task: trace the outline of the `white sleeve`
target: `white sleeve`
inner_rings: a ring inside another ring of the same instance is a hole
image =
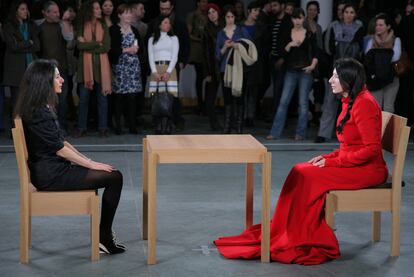
[[[176,36],[172,36],[171,39],[172,43],[171,54],[171,58],[167,71],[169,73],[171,73],[175,67],[178,59],[179,46],[179,42],[177,37]]]
[[[393,50],[394,51],[393,56],[391,61],[394,62],[398,61],[400,59],[401,53],[401,42],[400,38],[396,37],[394,41],[394,45]]]
[[[157,73],[156,67],[155,64],[154,55],[154,51],[153,46],[154,48],[153,41],[153,37],[150,37],[149,41],[148,39],[148,57],[151,70],[152,73]]]
[[[371,37],[368,41],[366,46],[364,50],[365,54],[372,48],[373,44],[373,40]]]

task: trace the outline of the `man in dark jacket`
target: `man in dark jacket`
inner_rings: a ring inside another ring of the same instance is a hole
[[[160,12],[160,16],[168,16],[170,19],[173,33],[178,37],[179,43],[179,47],[178,60],[176,68],[177,72],[177,79],[179,80],[180,71],[184,68],[188,61],[189,55],[189,36],[187,27],[186,23],[183,22],[176,18],[174,11],[174,0],[160,0],[159,4]],[[181,115],[181,106],[179,98],[174,98],[173,115],[173,121],[175,125],[179,129],[184,129],[184,119]],[[157,18],[149,22],[146,43],[152,35],[154,31],[159,26],[155,26]]]
[[[43,6],[42,11],[45,19],[40,21],[39,30],[39,36],[41,47],[40,57],[46,59],[53,59],[57,61],[61,77],[68,81],[68,66],[66,52],[66,42],[62,33],[62,28],[60,24],[60,12],[57,3],[53,1],[47,1]],[[68,82],[64,82],[62,89],[62,93],[59,94],[59,103],[57,109],[60,126],[62,130],[67,131],[67,106]]]

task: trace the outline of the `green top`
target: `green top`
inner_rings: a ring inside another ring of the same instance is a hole
[[[92,53],[93,73],[94,82],[101,83],[100,57],[100,54],[104,53],[108,53],[110,49],[110,38],[109,29],[105,23],[101,23],[104,29],[104,35],[103,44],[96,41],[95,33],[92,33],[92,42],[81,42],[77,41],[77,46],[79,50],[79,54],[77,76],[77,80],[80,84],[84,82],[83,59],[83,52]],[[78,35],[83,36],[83,28],[82,33]]]

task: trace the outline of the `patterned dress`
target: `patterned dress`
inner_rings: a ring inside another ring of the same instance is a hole
[[[126,53],[122,53],[119,58],[118,64],[113,67],[114,80],[113,81],[113,92],[119,94],[135,93],[142,92],[141,69],[139,60],[138,56]],[[133,46],[135,38],[134,32],[133,34],[132,32],[122,36],[122,42],[121,44],[122,48],[125,48]]]

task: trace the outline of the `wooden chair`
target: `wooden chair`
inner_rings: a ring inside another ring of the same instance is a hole
[[[20,263],[29,263],[29,249],[31,242],[31,220],[32,216],[78,215],[90,215],[91,260],[96,261],[100,259],[99,252],[99,197],[94,190],[71,191],[59,192],[49,192],[37,191],[30,181],[30,172],[28,166],[28,155],[23,127],[20,117],[14,120],[15,126],[12,131],[20,182]]]
[[[366,189],[354,190],[333,190],[328,193],[326,199],[325,214],[327,223],[332,229],[334,226],[334,212],[343,211],[353,212],[357,211],[372,212],[372,240],[376,242],[380,240],[381,218],[381,212],[386,211],[391,212],[391,256],[400,256],[400,218],[402,178],[405,159],[410,130],[406,125],[408,119],[386,112],[382,112],[382,148],[393,155],[393,160],[392,175],[388,178],[387,182],[376,187]]]

